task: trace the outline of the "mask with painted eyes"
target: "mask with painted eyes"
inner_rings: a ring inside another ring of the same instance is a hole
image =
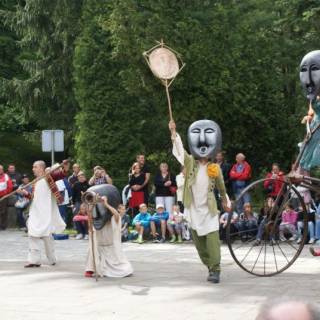
[[[190,151],[193,156],[197,159],[204,158],[213,159],[220,150],[221,149],[222,139],[221,129],[217,123],[211,120],[198,120],[190,125],[188,132],[188,142]]]
[[[307,55],[306,54],[303,58],[300,65],[300,81],[305,93],[306,97],[310,100],[315,100],[317,96],[320,92],[320,50],[310,51]]]

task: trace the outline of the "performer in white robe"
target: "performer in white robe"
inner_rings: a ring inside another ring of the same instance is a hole
[[[56,264],[56,258],[54,248],[54,241],[52,235],[54,233],[62,232],[66,226],[59,212],[57,200],[59,200],[60,194],[55,185],[54,181],[63,178],[68,169],[68,164],[65,164],[64,172],[61,171],[48,174],[46,174],[46,177],[36,182],[33,186],[33,191],[31,196],[32,200],[29,212],[29,218],[27,222],[29,241],[28,264],[24,266],[27,268],[34,267],[39,267],[41,264],[41,240],[44,242],[46,255],[48,259],[49,264],[54,265]],[[33,171],[35,176],[38,177],[45,175],[45,163],[42,161],[36,161],[33,165]]]
[[[90,234],[89,239],[89,249],[87,258],[85,277],[92,277],[96,268],[97,275],[103,278],[103,276],[116,278],[125,277],[132,275],[133,271],[132,265],[127,259],[122,250],[121,233],[121,217],[118,211],[109,204],[106,197],[102,197],[101,199],[106,207],[112,214],[111,221],[107,222],[101,230],[96,230],[93,228],[93,245],[92,247],[92,238]],[[95,266],[93,260],[93,247],[94,248]]]

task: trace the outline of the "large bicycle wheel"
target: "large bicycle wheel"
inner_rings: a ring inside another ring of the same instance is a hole
[[[307,237],[308,229],[308,218],[305,204],[301,196],[294,185],[286,181],[281,181],[281,189],[277,197],[267,208],[265,218],[258,224],[249,228],[240,227],[239,222],[232,223],[233,215],[229,213],[226,237],[229,249],[232,256],[235,261],[242,269],[251,274],[258,276],[272,276],[282,272],[291,266],[300,254],[303,248]],[[244,189],[235,202],[234,208],[239,207],[239,204],[244,202],[244,198],[249,192],[251,199],[251,204],[253,211],[258,213],[261,208],[266,208],[265,204],[267,196],[264,186],[264,182],[272,179],[262,179],[254,182]],[[296,207],[299,207],[299,211],[303,218],[300,222],[303,228],[301,236],[297,239],[295,235],[283,232],[279,233],[281,221],[282,213],[288,204],[293,204],[294,201]]]

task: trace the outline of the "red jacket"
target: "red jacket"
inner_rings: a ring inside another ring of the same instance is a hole
[[[264,188],[268,190],[268,195],[274,197],[278,195],[283,184],[284,178],[284,173],[280,171],[278,175],[278,178],[274,180],[267,180],[264,182]],[[266,179],[271,178],[272,178],[273,173],[271,172],[266,175]]]
[[[237,168],[238,164],[234,164],[229,174],[232,181],[233,180],[248,181],[251,177],[251,167],[245,160],[243,163],[243,169],[241,172],[237,172]]]
[[[0,176],[0,198],[8,194],[13,191],[13,185],[12,181],[8,175],[7,174],[3,174],[1,175]]]

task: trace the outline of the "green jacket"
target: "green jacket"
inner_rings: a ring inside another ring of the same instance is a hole
[[[197,162],[192,155],[189,155],[185,150],[184,152],[185,181],[183,196],[183,203],[186,208],[190,208],[192,200],[192,186],[195,182],[195,179],[198,172],[198,166]],[[215,187],[217,188],[223,201],[227,201],[226,191],[223,177],[222,172],[219,166],[219,174],[217,178],[209,178],[208,197],[208,207],[211,214],[215,215],[219,213],[219,211],[217,207],[217,203],[214,192]],[[209,162],[208,165],[212,163]]]

